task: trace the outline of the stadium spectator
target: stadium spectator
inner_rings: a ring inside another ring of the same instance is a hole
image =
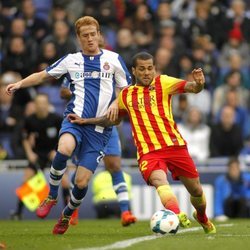
[[[250,40],[250,32],[248,27],[250,26],[250,19],[246,11],[246,2],[248,1],[238,0],[232,0],[228,9],[226,15],[228,19],[228,26],[233,29],[238,28],[236,29],[240,29],[243,35],[243,37],[249,44]]]
[[[75,24],[76,34],[81,47],[83,51],[77,53],[64,56],[51,66],[40,72],[32,74],[21,81],[7,85],[6,92],[10,95],[18,89],[38,85],[52,77],[59,78],[63,76],[67,73],[67,76],[74,85],[72,101],[66,107],[65,115],[72,112],[85,117],[101,116],[107,114],[111,120],[115,120],[118,115],[117,101],[115,98],[115,87],[122,89],[130,82],[131,77],[121,57],[116,53],[102,49],[100,49],[99,45],[101,37],[99,23],[92,17],[86,16],[77,20]],[[66,162],[72,155],[76,148],[78,163],[74,187],[71,193],[70,201],[63,211],[58,222],[54,227],[53,234],[64,234],[67,230],[69,226],[69,222],[74,210],[78,208],[87,192],[89,182],[99,162],[103,156],[103,150],[109,139],[111,134],[111,127],[105,128],[98,126],[89,125],[82,128],[75,124],[72,124],[65,118],[61,128],[57,151],[50,170],[50,192],[48,198],[42,202],[40,206],[37,210],[37,215],[42,218],[46,217],[49,213],[51,209],[57,202],[58,190],[61,180],[66,169]],[[135,222],[134,217],[128,209],[126,212],[127,216],[123,218],[124,225],[128,225]],[[124,191],[124,186],[121,186],[121,191],[118,186],[118,193]],[[84,67],[84,72],[81,71]]]
[[[198,94],[200,95],[191,94],[187,95],[189,106],[196,106],[202,112],[204,121],[205,122],[207,123],[210,117],[211,111],[211,106],[212,100],[210,91],[206,89],[202,89],[204,90]],[[192,81],[192,75],[193,74],[189,73],[185,76],[185,79]]]
[[[230,55],[236,53],[241,57],[242,61],[242,67],[247,67],[250,65],[250,61],[249,57],[250,49],[247,42],[243,40],[243,35],[240,29],[238,28],[233,28],[229,33],[228,37],[227,42],[225,42],[221,50],[219,58],[219,64],[221,68],[224,68],[229,67],[229,59]]]
[[[188,96],[185,94],[181,94],[177,96],[173,96],[173,113],[175,120],[178,123],[183,122],[187,119],[186,118],[190,105],[188,100]]]
[[[35,106],[35,113],[28,116],[24,118],[22,130],[22,142],[25,153],[29,163],[26,169],[25,167],[23,181],[25,184],[25,182],[36,174],[38,170],[43,170],[48,167],[56,152],[55,149],[62,119],[58,116],[56,114],[50,113],[50,104],[47,95],[43,94],[38,94],[34,100]],[[69,197],[69,184],[67,180],[67,176],[65,174],[62,184],[62,188],[63,198],[65,205],[68,203]],[[11,213],[11,219],[21,219],[24,205],[22,201],[18,200],[17,209]]]
[[[243,137],[241,129],[239,125],[235,123],[235,111],[232,107],[227,105],[222,108],[221,113],[220,119],[217,123],[213,124],[211,129],[210,146],[211,157],[222,157],[237,156],[241,150],[243,146]]]
[[[198,108],[194,106],[189,109],[186,119],[185,118],[184,122],[178,124],[178,128],[183,137],[187,142],[188,151],[193,159],[199,162],[203,162],[208,159],[210,155],[209,146],[210,135],[211,131],[210,132],[210,127],[204,123],[204,119],[202,115],[202,113],[199,108]]]
[[[164,47],[159,47],[156,51],[155,55],[156,71],[157,75],[164,74],[176,76],[178,75],[178,69],[175,59],[174,61],[173,49],[168,49]],[[172,40],[171,43],[173,42]]]
[[[5,89],[8,84],[13,81],[17,81],[21,79],[20,75],[14,72],[7,72],[0,76],[0,97],[1,95],[0,102],[0,145],[2,149],[2,152],[5,152],[5,156],[4,158],[12,159],[16,157],[14,149],[15,138],[13,134],[18,123],[18,122],[22,117],[22,108],[18,105],[16,105],[13,101],[14,96],[10,96],[5,93]]]
[[[131,64],[131,59],[133,55],[137,52],[137,47],[133,40],[133,36],[131,30],[130,30],[126,28],[122,28],[118,30],[116,39],[117,41],[115,48],[115,51],[121,55],[123,57],[127,67],[130,69],[132,65]]]
[[[21,74],[22,77],[25,77],[32,72],[33,72],[34,68],[34,63],[31,59],[29,51],[24,39],[22,36],[12,36],[10,40],[7,48],[5,54],[4,52],[3,57],[2,68],[3,72],[10,71],[15,71]]]
[[[223,106],[226,102],[226,93],[231,90],[235,90],[237,93],[239,104],[244,107],[247,107],[250,97],[249,91],[243,86],[242,81],[242,74],[237,70],[232,70],[226,75],[224,83],[220,86],[216,87],[216,88],[213,94],[212,111],[213,116],[215,116]]]
[[[43,70],[54,62],[59,58],[57,51],[56,44],[52,41],[45,41],[41,44],[41,48],[39,53],[38,54],[37,66],[38,70],[39,71]]]
[[[238,94],[236,90],[235,89],[231,89],[225,93],[226,97],[226,100],[225,105],[227,105],[233,108],[235,112],[235,120],[234,122],[240,126],[242,132],[243,138],[244,139],[248,137],[250,135],[249,116],[247,109],[238,102],[240,102]],[[220,110],[216,116],[216,121],[218,121],[220,116],[221,110]]]
[[[229,65],[228,67],[219,67],[219,73],[217,77],[217,85],[221,85],[223,82],[224,78],[229,72],[234,71],[238,71],[240,72],[242,76],[241,75],[242,86],[248,89],[250,89],[250,74],[248,68],[249,67],[244,67],[242,64],[242,59],[238,53],[234,53],[230,54],[228,59]]]
[[[139,49],[145,49],[149,50],[152,49],[152,45],[154,41],[153,39],[154,35],[154,28],[152,22],[152,17],[149,11],[149,9],[147,5],[143,3],[141,3],[136,6],[136,10],[133,16],[125,19],[122,25],[123,28],[127,28],[131,30],[133,34],[134,40]]]
[[[19,16],[23,18],[24,18],[26,24],[26,28],[29,36],[31,36],[39,43],[41,42],[44,37],[48,34],[48,30],[49,31],[47,22],[43,19],[40,18],[36,16],[36,7],[33,2],[32,0],[23,0],[21,4],[21,6]]]
[[[227,220],[225,219],[229,218],[250,218],[250,174],[246,172],[242,172],[239,160],[236,158],[230,158],[227,165],[227,170],[226,174],[223,174],[217,177],[215,181],[215,219],[219,221]]]
[[[102,171],[96,174],[93,179],[92,184],[92,188],[94,208],[95,208],[97,218],[101,219],[108,218],[115,218],[113,217],[120,218],[121,216],[121,211],[119,203],[117,199],[117,195],[114,191],[112,180],[112,177],[109,171],[105,170],[107,171]],[[132,183],[131,176],[124,172],[123,173],[123,174],[127,187],[129,195],[131,195],[131,189]]]
[[[43,42],[53,42],[55,45],[58,58],[60,58],[66,54],[73,53],[77,51],[77,47],[75,39],[70,36],[70,28],[68,24],[65,21],[61,20],[60,21],[56,21],[53,25],[53,35],[50,35],[43,39]]]
[[[155,187],[161,200],[163,206],[177,214],[182,227],[189,227],[190,222],[185,213],[180,211],[177,199],[173,193],[167,179],[167,171],[170,171],[174,180],[181,180],[190,194],[190,199],[192,204],[195,208],[193,215],[203,228],[205,233],[216,233],[216,228],[207,217],[206,212],[206,200],[199,179],[199,175],[193,161],[188,152],[185,141],[179,132],[173,118],[171,104],[171,99],[172,95],[185,92],[192,93],[199,93],[204,87],[205,79],[201,68],[192,70],[194,81],[190,82],[164,75],[156,76],[156,70],[153,56],[145,52],[137,53],[133,58],[133,65],[132,70],[135,80],[135,85],[131,85],[123,90],[119,95],[119,107],[121,112],[128,112],[133,129],[133,135],[137,148],[139,168],[144,179],[147,184]],[[69,114],[68,119],[74,124],[76,123],[85,126],[92,123],[106,126],[115,123],[105,116],[99,118],[85,119],[80,117],[75,114]],[[118,123],[119,119],[114,122]]]

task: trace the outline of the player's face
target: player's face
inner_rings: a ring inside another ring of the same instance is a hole
[[[88,26],[83,26],[80,28],[78,36],[77,36],[82,50],[84,54],[89,55],[94,55],[99,54],[100,51],[99,46],[100,36],[100,32],[98,31],[97,30],[96,26],[92,25],[86,25]]]
[[[155,76],[155,67],[152,59],[144,60],[138,59],[135,67],[132,68],[133,75],[135,76],[136,84],[138,85],[145,86],[149,86],[153,80]]]

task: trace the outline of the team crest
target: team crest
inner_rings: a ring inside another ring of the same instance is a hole
[[[103,69],[108,70],[110,69],[110,66],[108,62],[105,62],[103,66]]]

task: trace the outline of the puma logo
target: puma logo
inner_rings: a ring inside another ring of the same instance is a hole
[[[80,67],[82,63],[76,63],[75,61],[75,65],[79,66]]]

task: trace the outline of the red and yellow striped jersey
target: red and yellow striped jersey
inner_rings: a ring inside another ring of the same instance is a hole
[[[147,153],[153,151],[171,146],[182,146],[187,144],[182,137],[178,130],[175,122],[173,118],[171,100],[173,94],[182,93],[184,92],[184,88],[186,81],[165,75],[161,75],[156,77],[148,87],[133,85],[131,85],[121,91],[119,98],[119,109],[122,111],[126,110],[130,118],[133,136],[138,152],[138,158]]]

